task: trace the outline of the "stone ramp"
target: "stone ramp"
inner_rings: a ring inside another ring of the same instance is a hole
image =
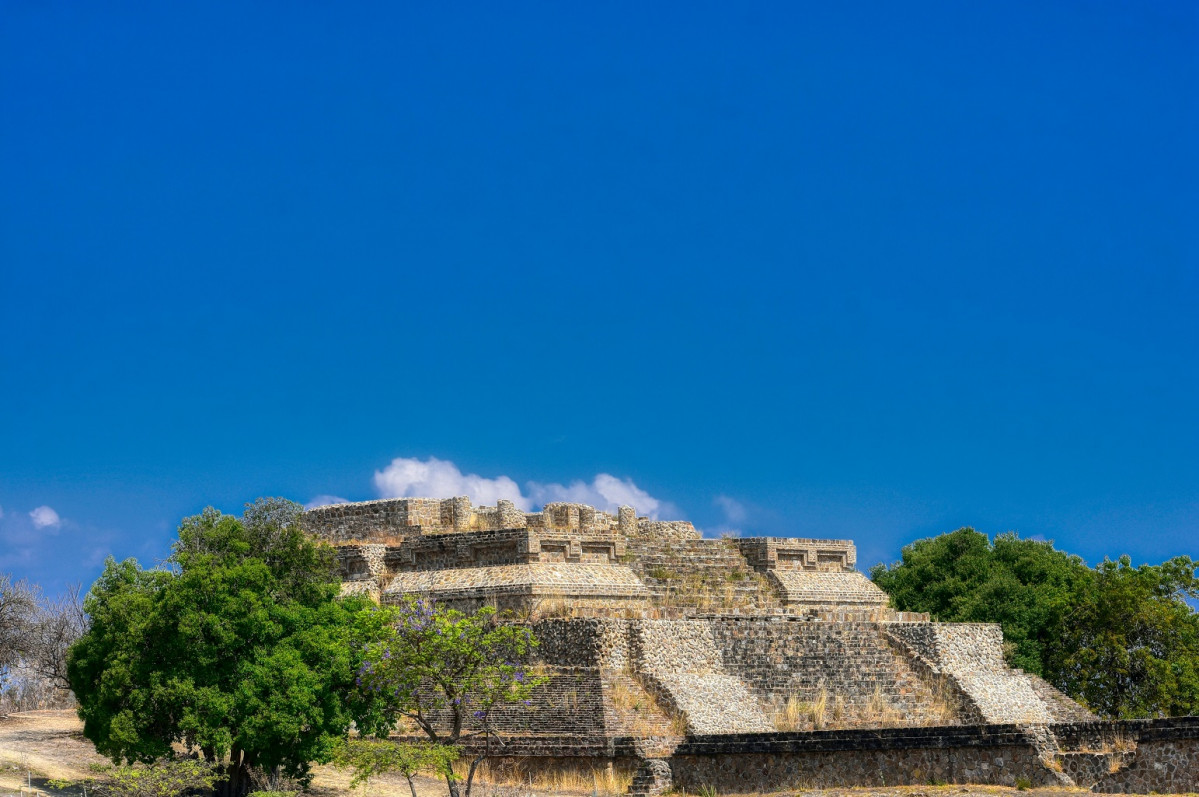
[[[726,672],[721,664],[710,624],[700,622],[674,621],[647,621],[634,626],[631,651],[647,687],[685,719],[689,732],[699,734],[725,734],[771,732],[775,727],[762,711],[757,699],[741,680]]]
[[[1031,687],[1024,672],[1010,671],[956,672],[952,673],[967,694],[973,699],[985,722],[997,724],[1015,724],[1022,725],[1050,723],[1054,721],[1048,709]]]
[[[1065,723],[1082,723],[1099,721],[1097,716],[1038,676],[1025,672],[1024,676],[1033,690],[1041,700],[1053,718],[1054,722]]]
[[[888,632],[889,636],[915,660],[927,666],[933,673],[944,676],[950,680],[983,722],[999,724],[1042,725],[1055,722],[1051,707],[1040,697],[1029,676],[1022,671],[1009,669],[1002,654],[1002,634],[999,626],[990,624],[906,623],[891,623]]]

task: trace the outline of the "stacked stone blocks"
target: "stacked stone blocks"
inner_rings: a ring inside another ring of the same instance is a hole
[[[307,530],[337,547],[345,591],[367,593],[387,603],[413,594],[468,610],[489,603],[532,625],[540,646],[530,664],[548,677],[529,705],[503,708],[493,718],[513,767],[554,767],[556,762],[603,761],[633,773],[633,794],[657,794],[669,787],[749,792],[762,789],[962,782],[1080,786],[1105,791],[1199,789],[1199,721],[1117,727],[1104,723],[1039,678],[1006,666],[996,625],[930,623],[927,617],[892,611],[883,592],[856,570],[856,550],[850,541],[800,537],[704,539],[690,523],[638,517],[631,506],[612,513],[573,503],[550,503],[539,512],[522,512],[508,500],[477,508],[465,496],[448,499],[396,499],[323,507],[304,514]],[[813,706],[804,732],[781,732],[780,706]]]

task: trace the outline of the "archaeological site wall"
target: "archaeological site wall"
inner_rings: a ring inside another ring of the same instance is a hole
[[[467,610],[488,604],[509,612],[509,621],[530,623],[540,645],[528,663],[547,677],[527,706],[507,706],[492,717],[506,744],[493,765],[522,771],[613,767],[634,774],[632,794],[660,794],[673,784],[692,792],[707,787],[730,793],[795,788],[921,784],[937,782],[1076,786],[1105,792],[1199,790],[1199,719],[1106,724],[1040,678],[1007,667],[999,625],[931,623],[927,616],[893,611],[884,593],[856,569],[856,551],[851,541],[804,537],[706,539],[687,522],[639,518],[631,506],[610,514],[581,504],[551,503],[539,512],[521,512],[509,501],[485,508],[457,499],[396,499],[324,507],[304,513],[306,530],[336,546],[345,591],[369,594],[386,604],[414,595]]]

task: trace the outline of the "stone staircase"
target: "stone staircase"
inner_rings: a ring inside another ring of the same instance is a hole
[[[644,684],[666,706],[685,720],[688,732],[696,734],[715,734],[771,732],[775,727],[764,713],[758,700],[742,681],[724,670],[710,624],[679,621],[648,621],[637,626],[632,640],[631,651]]]
[[[886,634],[897,650],[905,651],[912,664],[948,681],[964,704],[963,708],[978,721],[991,724],[1045,725],[1055,721],[1051,708],[1040,696],[1025,672],[1008,668],[1003,658],[1001,633],[998,626],[978,624],[930,624],[918,627],[904,623],[891,624]]]
[[[781,605],[775,585],[752,568],[736,546],[725,540],[705,539],[668,540],[645,537],[629,537],[625,553],[631,568],[650,590],[655,605],[705,612],[772,609]]]
[[[1101,780],[1135,763],[1137,753],[1137,742],[1113,729],[1084,722],[1079,724],[1065,724],[1034,726],[1027,728],[1034,741],[1042,759],[1050,769],[1058,773],[1063,784],[1089,790],[1094,788]]]
[[[878,624],[809,622],[780,618],[774,619],[723,618],[713,621],[717,647],[722,652],[724,669],[748,685],[763,703],[779,711],[788,700],[799,701],[812,713],[812,726],[847,728],[905,724],[930,725],[950,724],[958,720],[955,703],[937,692],[938,679],[925,677],[892,647]],[[823,705],[823,718],[817,721],[818,705]],[[808,724],[790,727],[798,731]]]

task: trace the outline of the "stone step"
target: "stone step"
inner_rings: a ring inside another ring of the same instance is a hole
[[[1053,756],[1061,766],[1061,770],[1078,788],[1091,789],[1101,780],[1108,775],[1117,772],[1133,762],[1136,752],[1088,752],[1063,752]]]

